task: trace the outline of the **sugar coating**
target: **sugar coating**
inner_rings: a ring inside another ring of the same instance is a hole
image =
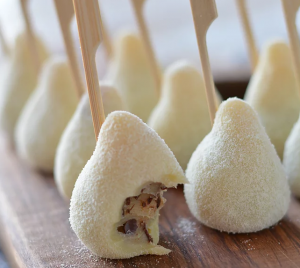
[[[75,85],[67,59],[64,57],[51,57],[45,64],[42,71],[38,85],[26,104],[18,121],[16,128],[15,136],[17,151],[21,158],[25,160],[33,167],[47,172],[52,172],[54,165],[54,159],[58,143],[63,132],[74,112],[78,103],[78,98]]]
[[[87,92],[82,98],[73,116],[63,133],[56,151],[54,173],[54,177],[57,185],[60,192],[65,198],[70,199],[76,181],[83,168],[92,155],[96,145],[95,136],[88,95]],[[124,110],[124,106],[119,94],[118,93],[115,88],[107,85],[101,85],[102,100],[106,116],[113,111],[118,110]]]
[[[184,60],[182,60],[169,67],[165,73],[161,97],[159,102],[153,111],[148,121],[148,125],[153,128],[166,143],[172,151],[182,168],[186,169],[189,160],[192,154],[198,145],[202,140],[211,130],[211,126],[208,107],[206,99],[206,94],[203,79],[199,71],[190,63]],[[218,93],[218,103],[220,103],[220,97]]]
[[[285,142],[293,126],[298,119],[300,108],[300,101],[296,78],[294,73],[292,57],[290,50],[287,44],[282,41],[275,41],[268,44],[263,50],[258,65],[254,74],[252,77],[245,96],[245,100],[257,111],[261,122],[275,147],[280,158],[282,159],[283,155],[284,147]]]
[[[35,87],[37,83],[37,76],[34,64],[33,63],[30,51],[28,47],[28,40],[25,32],[18,35],[16,38],[13,50],[11,51],[10,62],[6,65],[7,70],[2,74],[3,76],[0,81],[0,128],[7,132],[8,136],[13,139],[15,126],[21,111]],[[49,56],[44,45],[40,39],[36,37],[38,52],[39,50],[39,55],[42,62]]]
[[[133,114],[117,111],[110,114],[106,119],[101,129],[96,148],[91,158],[87,163],[76,182],[72,195],[70,209],[70,222],[72,228],[79,238],[92,252],[101,257],[114,259],[119,258],[128,258],[145,254],[152,254],[161,255],[168,254],[170,250],[158,245],[158,222],[157,219],[151,227],[151,234],[155,239],[154,243],[142,241],[138,243],[118,232],[116,224],[121,220],[123,204],[126,198],[139,195],[144,186],[153,182],[159,182],[168,187],[175,187],[180,183],[186,183],[187,181],[181,168],[172,152],[154,130],[149,127]]]
[[[234,97],[223,102],[219,108],[212,131],[203,140],[193,154],[186,170],[186,175],[190,183],[185,186],[184,192],[190,210],[199,221],[212,228],[227,232],[238,233],[255,232],[270,227],[279,221],[286,214],[290,200],[290,190],[284,170],[276,151],[259,120],[254,110],[245,102]]]
[[[292,193],[297,197],[300,197],[300,120],[299,118],[297,122],[294,126],[285,144],[283,162],[287,176],[288,178]]]
[[[148,117],[158,101],[158,92],[156,86],[154,77],[152,73],[150,63],[147,56],[146,50],[141,39],[137,35],[130,33],[121,34],[116,43],[115,53],[116,53],[115,57],[108,74],[108,78],[119,92],[126,106],[126,110],[140,117],[143,121],[147,121]]]

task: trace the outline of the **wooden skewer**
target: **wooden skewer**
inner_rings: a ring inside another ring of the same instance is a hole
[[[100,131],[100,129],[105,120],[105,117],[100,88],[97,71],[95,59],[97,49],[103,39],[102,36],[102,29],[101,24],[102,24],[98,0],[73,0],[77,22],[81,47],[82,56],[84,65],[87,86],[89,97],[94,128],[96,139],[97,141]]]
[[[134,11],[138,24],[140,33],[146,49],[149,59],[151,66],[152,71],[155,79],[158,92],[160,92],[161,82],[161,71],[157,62],[155,55],[154,50],[152,46],[149,34],[144,17],[143,12],[143,8],[146,0],[131,0],[133,5]]]
[[[41,64],[41,63],[38,50],[36,41],[32,27],[29,17],[28,10],[28,1],[30,0],[20,0],[21,8],[23,16],[25,22],[26,30],[28,38],[28,43],[30,52],[36,69],[36,73],[38,74],[40,70]]]
[[[0,41],[2,49],[5,55],[8,56],[10,54],[10,50],[9,49],[6,41],[3,35],[3,33],[1,27],[0,28]]]
[[[72,20],[74,16],[74,11],[73,4],[72,0],[54,0],[58,17],[62,31],[67,54],[68,56],[70,66],[77,89],[78,96],[80,97],[85,92],[85,88],[83,84],[82,78],[79,67],[79,64],[76,57],[76,52],[74,48],[73,42],[70,30],[70,25]]]
[[[300,0],[281,0],[284,12],[288,33],[290,45],[293,56],[294,63],[296,76],[299,90],[300,90],[300,47],[298,34],[296,24],[296,18],[297,12],[300,6]]]
[[[257,65],[259,56],[258,57],[258,52],[256,46],[255,41],[248,14],[245,0],[236,0],[237,5],[242,23],[247,44],[248,50],[252,72],[253,73]]]
[[[211,24],[218,16],[216,7],[215,0],[190,0],[191,7],[193,16],[194,24],[198,45],[201,61],[202,68],[204,79],[206,91],[206,95],[209,108],[211,123],[213,126],[216,110],[217,108],[215,98],[215,88],[212,75],[211,70],[207,48],[206,39],[206,35],[209,28]]]

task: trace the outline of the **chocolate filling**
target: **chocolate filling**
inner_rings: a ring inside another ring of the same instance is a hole
[[[150,219],[154,219],[159,210],[163,207],[166,200],[163,197],[163,193],[167,188],[163,184],[159,183],[152,183],[143,188],[140,195],[126,198],[123,205],[122,212],[122,224],[117,228],[118,232],[122,233],[126,235],[134,235],[140,232],[144,233],[149,243],[153,243],[153,239],[151,236],[147,227],[147,223]]]
[[[124,224],[124,229],[126,234],[128,234],[135,233],[138,227],[136,219],[132,219],[128,221]]]
[[[144,232],[146,235],[149,242],[153,243],[153,239],[150,235],[146,227],[146,225],[143,221],[141,224]]]

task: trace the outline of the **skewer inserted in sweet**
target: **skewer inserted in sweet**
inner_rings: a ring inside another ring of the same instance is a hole
[[[267,133],[275,147],[278,154],[281,159],[283,158],[284,145],[293,126],[297,120],[300,112],[300,100],[298,87],[293,64],[291,52],[287,44],[282,41],[275,41],[268,44],[263,50],[256,69],[252,77],[245,95],[245,100],[255,109],[258,114],[262,124],[265,128]]]
[[[56,183],[60,192],[65,198],[70,199],[76,181],[83,168],[92,155],[96,145],[95,136],[94,132],[89,100],[87,92],[82,98],[74,114],[63,133],[56,152],[54,174]],[[104,109],[106,116],[110,113],[117,110],[124,110],[124,105],[116,89],[104,83],[101,83],[101,92]]]
[[[159,235],[158,221],[159,211],[165,202],[162,194],[167,188],[174,187],[178,184],[187,182],[183,172],[171,151],[160,137],[137,117],[127,112],[113,112],[106,119],[102,126],[94,154],[84,168],[76,182],[72,195],[70,210],[70,222],[74,231],[81,240],[92,252],[101,257],[114,259],[119,258],[128,258],[145,254],[151,254],[162,255],[167,254],[171,251],[158,245]]]
[[[184,60],[182,60],[171,65],[166,71],[160,100],[150,116],[148,123],[158,134],[162,138],[163,138],[176,157],[183,169],[186,169],[189,160],[192,154],[198,145],[206,135],[210,132],[211,128],[208,105],[206,99],[206,95],[205,88],[202,76],[198,70],[190,63]],[[221,98],[217,93],[218,103],[219,106]]]
[[[115,51],[115,57],[110,69],[106,80],[111,81],[119,92],[126,106],[126,110],[140,117],[143,121],[147,121],[151,112],[157,103],[159,97],[155,80],[148,59],[145,47],[139,37],[130,33],[123,33],[117,41]]]
[[[23,110],[17,124],[15,135],[17,151],[20,157],[26,161],[35,168],[47,172],[53,172],[55,153],[61,136],[64,130],[76,109],[78,102],[78,98],[76,90],[76,86],[67,59],[64,57],[56,56],[49,59],[45,64],[37,87],[30,97]]]
[[[234,98],[223,102],[219,108],[212,131],[202,141],[192,156],[187,168],[186,175],[190,183],[185,186],[185,195],[189,208],[196,218],[204,224],[217,230],[235,233],[243,233],[260,231],[273,225],[283,218],[288,209],[290,200],[290,190],[284,170],[279,158],[256,113],[245,101]]]
[[[37,83],[38,77],[34,63],[32,60],[31,53],[28,44],[27,35],[25,32],[20,34],[16,38],[14,47],[11,53],[11,61],[7,67],[7,69],[4,73],[4,75],[1,79],[0,88],[1,88],[0,109],[0,127],[5,130],[10,138],[13,138],[14,134],[15,126],[22,110],[30,95],[33,91]],[[40,58],[43,62],[48,57],[48,53],[42,41],[36,37],[36,41]]]

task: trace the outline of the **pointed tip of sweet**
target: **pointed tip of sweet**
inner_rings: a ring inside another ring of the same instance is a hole
[[[26,44],[26,38],[27,40],[26,32],[23,32],[19,33],[16,37],[14,43],[15,41],[15,46],[21,45],[21,46]]]
[[[132,126],[128,124],[130,123],[137,124],[142,125],[140,124],[145,124],[139,117],[129,112],[125,111],[114,111],[108,115],[105,121],[105,124],[108,124],[112,122],[118,126],[123,127],[126,129],[130,129],[131,127]]]
[[[127,31],[123,31],[118,37],[116,41],[116,50],[121,52],[125,54],[126,55],[133,55],[139,51],[143,45],[141,40],[139,36],[136,34],[132,32]]]
[[[100,131],[99,137],[97,142],[96,151],[100,149],[103,144],[106,146],[118,148],[125,145],[131,146],[134,144],[142,143],[143,148],[149,148],[154,146],[157,150],[161,152],[161,156],[165,155],[165,160],[168,159],[166,166],[167,166],[165,175],[164,182],[165,186],[170,187],[175,187],[179,184],[184,184],[188,182],[184,174],[173,153],[169,148],[161,137],[151,128],[135,115],[125,111],[114,111],[108,115]],[[168,172],[174,170],[170,173]]]
[[[224,116],[228,116],[228,118],[230,118],[234,120],[240,119],[244,120],[246,115],[247,118],[251,117],[253,118],[257,118],[256,112],[253,109],[248,103],[243,100],[236,97],[232,98],[230,98],[225,101],[222,102],[217,112],[215,121],[222,120],[224,119]]]
[[[180,59],[182,60],[177,61],[170,65],[170,67],[166,70],[165,75],[171,76],[175,76],[180,74],[184,75],[195,74],[195,73],[199,74],[199,72],[195,66],[189,61],[185,59]]]
[[[125,110],[125,105],[123,100],[120,94],[114,86],[109,82],[101,82],[100,84],[102,100],[105,114],[106,116],[112,112],[115,111]]]
[[[123,101],[120,95],[117,90],[113,86],[108,83],[104,82],[101,82],[100,84],[102,100],[104,111],[106,116],[113,112],[114,111],[121,111],[125,110]],[[90,105],[88,93],[86,92],[81,98],[80,102],[78,106],[78,111],[80,115],[91,117],[91,114]]]
[[[262,55],[261,59],[266,61],[271,62],[272,65],[279,66],[286,65],[291,65],[291,60],[292,60],[290,48],[286,42],[282,40],[274,40],[272,41],[267,43],[263,49],[262,51]]]
[[[187,60],[181,60],[179,61],[174,63],[166,70],[165,75],[165,79],[166,79],[173,82],[174,83],[181,82],[179,83],[186,82],[187,82],[195,77],[198,79],[201,78],[200,72],[197,69],[192,63]]]
[[[13,55],[18,55],[19,57],[23,57],[26,55],[31,55],[28,53],[30,53],[28,45],[28,39],[27,32],[25,31],[21,31],[16,37],[14,41],[14,44]],[[43,62],[49,55],[46,47],[44,43],[40,37],[39,36],[35,36],[35,39],[39,53],[40,60]]]
[[[233,98],[228,98],[228,99],[222,102],[221,106],[225,108],[230,108],[243,109],[245,107],[249,107],[251,109],[250,105],[248,103],[241,99],[237,97],[231,97]]]
[[[60,67],[61,68],[65,68],[67,63],[68,63],[67,57],[63,55],[55,55],[53,56],[52,56],[47,60],[47,64],[54,66]]]
[[[201,94],[201,86],[202,84],[204,89],[204,85],[202,77],[198,70],[193,64],[186,60],[181,60],[174,63],[166,70],[164,77],[163,90],[164,93],[170,94],[173,96],[181,96],[186,93],[186,90],[192,90],[192,91],[197,89],[197,93]]]
[[[246,102],[238,98],[230,98],[223,102],[218,109],[213,127],[214,130],[221,131],[226,129],[232,133],[236,133],[236,135],[243,135],[244,132],[246,136],[250,132],[257,131],[263,127],[260,122],[257,114],[253,108]]]
[[[59,81],[63,84],[66,78],[65,79],[66,76],[71,77],[71,71],[66,57],[62,55],[56,55],[48,58],[45,62],[43,66],[43,69],[40,76],[41,81],[53,81],[51,82]],[[54,90],[59,87],[53,87],[53,91]],[[73,79],[72,77],[72,81],[73,83]]]
[[[104,123],[101,128],[98,139],[96,149],[101,145],[102,139],[106,139],[109,143],[113,143],[120,142],[118,143],[126,142],[127,134],[130,135],[134,132],[137,136],[141,134],[145,131],[147,131],[147,127],[145,123],[137,116],[126,111],[112,111],[106,118]]]
[[[21,31],[23,32],[19,32],[16,36],[14,41],[15,49],[26,47],[28,46],[28,35],[26,31]],[[36,37],[36,39],[38,42],[42,42],[41,41],[39,37]]]

